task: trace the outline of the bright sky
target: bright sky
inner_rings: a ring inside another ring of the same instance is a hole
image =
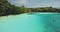
[[[60,7],[60,0],[9,0],[10,3],[15,5],[18,6],[24,5],[26,7],[33,7],[31,8],[38,7],[48,7],[46,6],[50,7],[48,6],[56,7]]]

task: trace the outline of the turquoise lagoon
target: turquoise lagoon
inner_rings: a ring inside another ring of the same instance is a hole
[[[26,13],[24,14],[16,15],[12,15],[0,17],[0,32],[60,32],[60,13],[34,13],[32,14]]]

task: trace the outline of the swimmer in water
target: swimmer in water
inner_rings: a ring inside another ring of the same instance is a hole
[[[56,22],[56,19],[53,19],[53,22]]]

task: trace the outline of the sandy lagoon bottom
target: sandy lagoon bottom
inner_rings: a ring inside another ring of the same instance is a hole
[[[10,16],[0,17],[0,32],[60,32],[60,14],[58,13],[35,13],[33,14],[23,14],[12,16]]]

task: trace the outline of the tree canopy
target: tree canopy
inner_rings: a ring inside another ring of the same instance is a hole
[[[0,16],[11,15],[19,14],[23,13],[36,12],[57,12],[58,13],[59,12],[60,14],[60,7],[59,9],[51,7],[41,7],[33,8],[29,8],[22,6],[21,7],[10,4],[7,0],[0,0]]]

